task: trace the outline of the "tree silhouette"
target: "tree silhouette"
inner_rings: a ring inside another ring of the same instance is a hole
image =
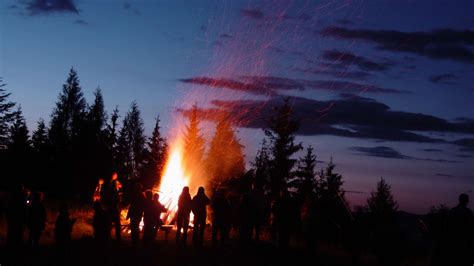
[[[261,147],[257,154],[253,163],[252,164],[254,172],[254,182],[258,189],[261,189],[262,191],[269,190],[268,185],[270,178],[270,157],[266,140],[267,139],[263,139]]]
[[[239,177],[245,172],[244,157],[242,150],[243,147],[240,143],[227,117],[223,117],[216,125],[215,133],[210,143],[210,147],[206,161],[207,165],[208,173],[211,178],[213,183],[215,184],[223,182],[233,177]]]
[[[123,125],[120,131],[118,142],[118,146],[120,160],[123,165],[121,171],[124,176],[128,178],[134,179],[138,178],[143,166],[143,161],[145,157],[145,147],[146,139],[144,135],[144,128],[139,109],[135,101],[133,102],[123,121]]]
[[[48,134],[46,126],[44,120],[40,118],[37,123],[37,127],[35,131],[33,131],[32,138],[32,145],[35,152],[40,153],[46,153],[46,152],[48,145],[49,140],[48,139]]]
[[[183,145],[184,153],[184,166],[188,171],[192,169],[193,175],[194,179],[199,179],[204,173],[204,161],[203,159],[205,147],[205,142],[204,138],[201,134],[199,126],[198,110],[196,105],[194,105],[190,114],[189,118],[189,122],[184,133],[184,141]]]
[[[394,199],[391,190],[391,186],[381,177],[380,181],[377,184],[376,191],[372,191],[370,197],[367,201],[368,208],[372,215],[376,217],[386,217],[392,215],[398,208],[398,204]]]
[[[313,147],[309,146],[306,151],[305,156],[299,159],[297,169],[295,173],[296,177],[291,183],[292,187],[296,189],[301,198],[306,198],[304,197],[310,196],[314,194],[317,188],[316,171],[315,172],[316,162],[316,156],[313,152]]]
[[[168,145],[165,138],[161,135],[160,128],[160,120],[157,116],[154,129],[150,138],[148,142],[148,149],[144,164],[145,166],[142,182],[145,188],[152,188],[154,184],[159,184],[162,171],[163,171],[165,162],[167,155]]]
[[[19,108],[15,112],[13,123],[10,128],[9,137],[9,141],[7,145],[8,149],[8,166],[10,170],[9,176],[14,180],[23,182],[28,181],[29,176],[31,168],[29,167],[31,158],[31,141],[29,137],[29,132],[26,123],[25,119],[22,113],[21,107],[17,107]]]
[[[294,144],[295,134],[299,128],[299,122],[291,119],[292,113],[292,109],[287,98],[282,107],[276,108],[275,113],[270,120],[269,127],[265,132],[266,136],[271,140],[271,152],[272,156],[271,163],[271,179],[270,181],[271,191],[273,195],[278,195],[279,191],[286,186],[287,181],[292,177],[292,170],[297,160],[291,158],[293,154],[302,149],[301,144]]]
[[[8,99],[11,93],[7,93],[5,89],[3,88],[6,84],[5,85],[0,77],[0,150],[6,149],[9,136],[9,131],[11,123],[15,116],[15,112],[11,109],[16,105]]]
[[[118,140],[117,127],[118,127],[119,111],[117,105],[112,112],[111,116],[110,117],[110,121],[107,125],[105,132],[106,132],[106,144],[110,158],[111,162],[111,170],[115,172],[119,172],[119,159]]]
[[[50,140],[55,149],[63,149],[69,146],[73,139],[77,138],[84,124],[86,111],[86,102],[83,96],[76,71],[72,67],[67,79],[58,98],[58,100],[51,116],[51,120],[49,134]]]

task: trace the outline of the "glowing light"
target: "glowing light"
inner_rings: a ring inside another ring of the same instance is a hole
[[[164,213],[161,218],[165,224],[171,224],[177,211],[178,205],[178,200],[181,193],[183,187],[189,185],[189,177],[185,173],[183,165],[183,153],[180,144],[175,144],[170,150],[170,154],[164,170],[159,188],[160,200],[168,210],[168,212]]]

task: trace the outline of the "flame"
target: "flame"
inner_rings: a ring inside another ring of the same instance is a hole
[[[168,210],[167,212],[163,214],[161,218],[165,224],[171,224],[176,214],[178,207],[178,200],[181,193],[183,187],[189,186],[189,178],[186,174],[183,165],[183,154],[181,146],[178,142],[171,148],[168,160],[166,164],[158,190],[160,194],[160,200]]]

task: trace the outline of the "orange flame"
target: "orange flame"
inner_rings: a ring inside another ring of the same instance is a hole
[[[171,224],[176,213],[178,208],[178,200],[182,190],[183,186],[189,186],[190,179],[186,174],[183,165],[183,157],[182,146],[178,141],[171,147],[170,151],[167,163],[166,163],[162,177],[161,182],[158,189],[160,193],[160,200],[168,210],[168,212],[164,213],[162,217],[164,224]]]

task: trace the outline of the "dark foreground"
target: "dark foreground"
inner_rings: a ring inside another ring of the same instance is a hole
[[[126,240],[119,243],[113,242],[107,247],[99,247],[91,237],[73,241],[69,252],[61,252],[57,247],[50,245],[45,245],[34,251],[25,249],[18,253],[8,251],[3,248],[0,252],[0,265],[7,265],[138,265],[241,265],[245,266],[256,265],[375,265],[369,257],[360,257],[356,259],[348,254],[335,251],[338,249],[321,247],[313,250],[301,249],[295,249],[281,250],[269,242],[264,242],[243,247],[236,242],[232,242],[221,248],[212,248],[207,245],[201,249],[190,247],[179,248],[171,241],[159,241],[147,248],[141,246],[137,248],[132,247],[130,241]]]

